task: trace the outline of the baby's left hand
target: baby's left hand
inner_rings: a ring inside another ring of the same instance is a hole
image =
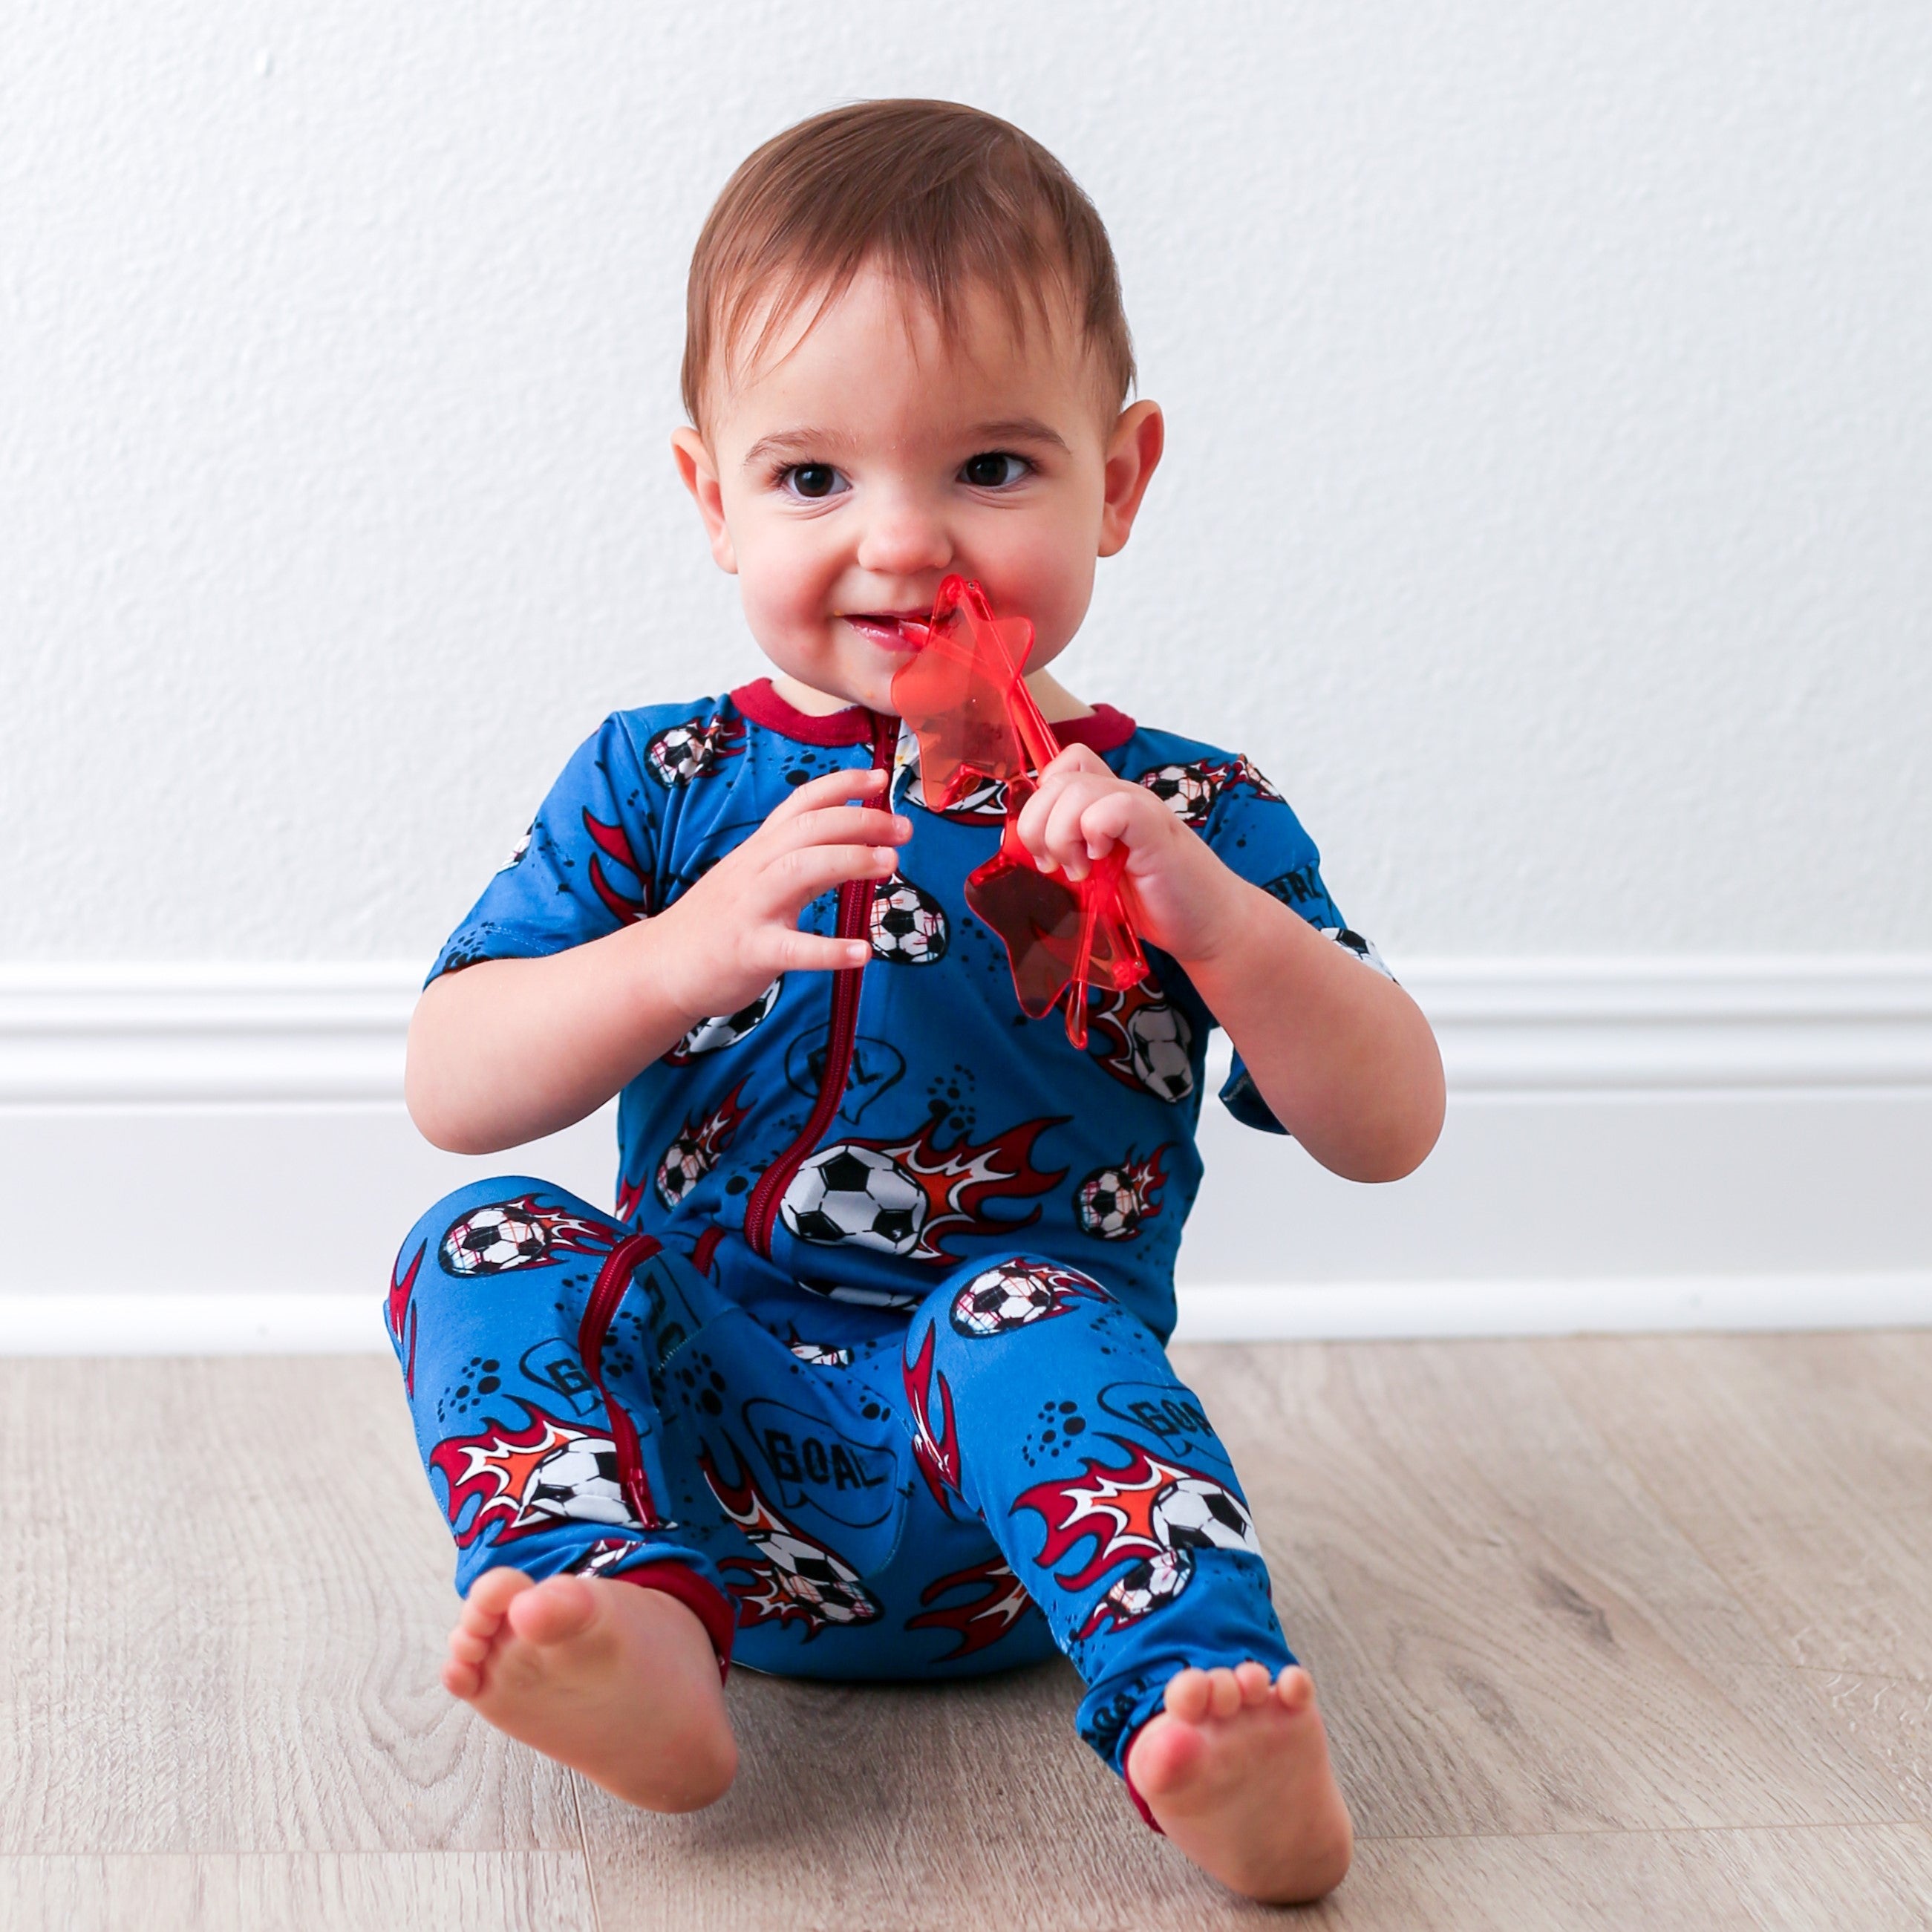
[[[1042,871],[1078,882],[1119,844],[1128,848],[1126,872],[1131,914],[1142,939],[1184,962],[1211,957],[1232,937],[1240,924],[1245,886],[1198,836],[1144,786],[1116,776],[1093,749],[1078,745],[1065,748],[1048,766],[1017,821],[1019,836]]]

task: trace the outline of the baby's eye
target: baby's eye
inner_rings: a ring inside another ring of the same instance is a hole
[[[842,492],[850,485],[833,466],[820,463],[792,465],[780,473],[780,486],[796,496],[808,500],[822,500]]]
[[[1007,452],[991,452],[978,454],[968,459],[959,472],[962,480],[976,488],[999,488],[1017,482],[1030,472],[1031,466],[1025,459]]]

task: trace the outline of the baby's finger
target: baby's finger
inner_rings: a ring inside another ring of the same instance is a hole
[[[1070,776],[1082,772],[1104,777],[1113,776],[1101,757],[1090,747],[1078,743],[1066,746],[1048,764],[1042,775],[1042,785],[1049,779]]]
[[[1046,869],[1052,869],[1056,862],[1045,848],[1045,830],[1054,806],[1077,774],[1072,770],[1059,768],[1058,761],[1028,796],[1017,818],[1017,832],[1021,840],[1036,860],[1043,861]]]
[[[870,957],[872,950],[868,940],[843,939],[794,930],[776,934],[770,962],[774,974],[793,971],[837,970],[863,966]]]
[[[908,818],[875,807],[837,806],[816,809],[792,819],[776,830],[773,842],[784,849],[798,849],[818,844],[862,843],[872,845],[900,845],[909,841],[914,830]]]
[[[802,846],[779,853],[762,871],[758,881],[758,909],[764,916],[795,918],[800,908],[822,893],[854,879],[884,880],[896,869],[896,856],[890,847],[847,844]]]
[[[1137,812],[1142,809],[1142,797],[1136,797],[1134,790],[1115,786],[1104,789],[1088,802],[1081,814],[1080,832],[1089,858],[1097,862],[1118,842],[1131,842],[1132,826]]]
[[[801,784],[766,817],[767,826],[784,823],[809,812],[851,799],[883,800],[889,775],[884,771],[868,767],[836,771]]]
[[[1052,802],[1041,832],[1042,844],[1070,880],[1078,880],[1086,875],[1094,859],[1103,854],[1094,853],[1083,829],[1084,822],[1111,788],[1108,782],[1084,774],[1067,784]]]

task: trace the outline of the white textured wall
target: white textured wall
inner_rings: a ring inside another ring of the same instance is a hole
[[[0,958],[425,957],[499,858],[567,751],[608,706],[719,688],[756,666],[668,466],[685,260],[706,203],[743,152],[788,121],[842,98],[952,93],[1017,118],[1061,154],[1097,198],[1120,250],[1148,392],[1168,407],[1172,452],[1131,551],[1108,569],[1071,680],[1162,722],[1244,742],[1303,808],[1354,917],[1400,954],[1932,948],[1932,14],[1916,1],[1835,8],[1774,0],[1408,5],[737,4],[220,4],[214,0],[9,0],[0,56]]]

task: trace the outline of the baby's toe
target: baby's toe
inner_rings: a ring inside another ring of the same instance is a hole
[[[440,1679],[446,1690],[458,1698],[467,1700],[478,1695],[482,1687],[482,1674],[476,1664],[452,1657],[446,1660],[440,1672]]]
[[[1210,1672],[1209,1709],[1214,1717],[1223,1719],[1233,1716],[1242,1706],[1243,1690],[1232,1670],[1219,1666]]]
[[[506,1567],[488,1570],[473,1584],[464,1600],[462,1619],[466,1626],[487,1636],[494,1634],[513,1598],[532,1588],[532,1580],[522,1571]]]
[[[493,1648],[491,1638],[460,1624],[449,1634],[446,1648],[452,1660],[472,1666],[479,1664]]]
[[[1177,1673],[1169,1682],[1165,1693],[1164,1704],[1167,1712],[1184,1723],[1198,1723],[1208,1714],[1210,1688],[1208,1672],[1190,1666]]]
[[[587,1630],[595,1616],[597,1601],[592,1589],[609,1586],[587,1584],[582,1578],[561,1576],[551,1578],[537,1588],[519,1594],[506,1614],[509,1625],[518,1636],[541,1646],[567,1642]]]
[[[1299,1713],[1310,1705],[1313,1698],[1313,1683],[1306,1670],[1292,1666],[1282,1672],[1274,1686],[1276,1698],[1292,1714]]]
[[[1251,1660],[1238,1666],[1234,1674],[1241,1693],[1244,1706],[1250,1708],[1259,1706],[1268,1697],[1274,1684],[1265,1666]]]

